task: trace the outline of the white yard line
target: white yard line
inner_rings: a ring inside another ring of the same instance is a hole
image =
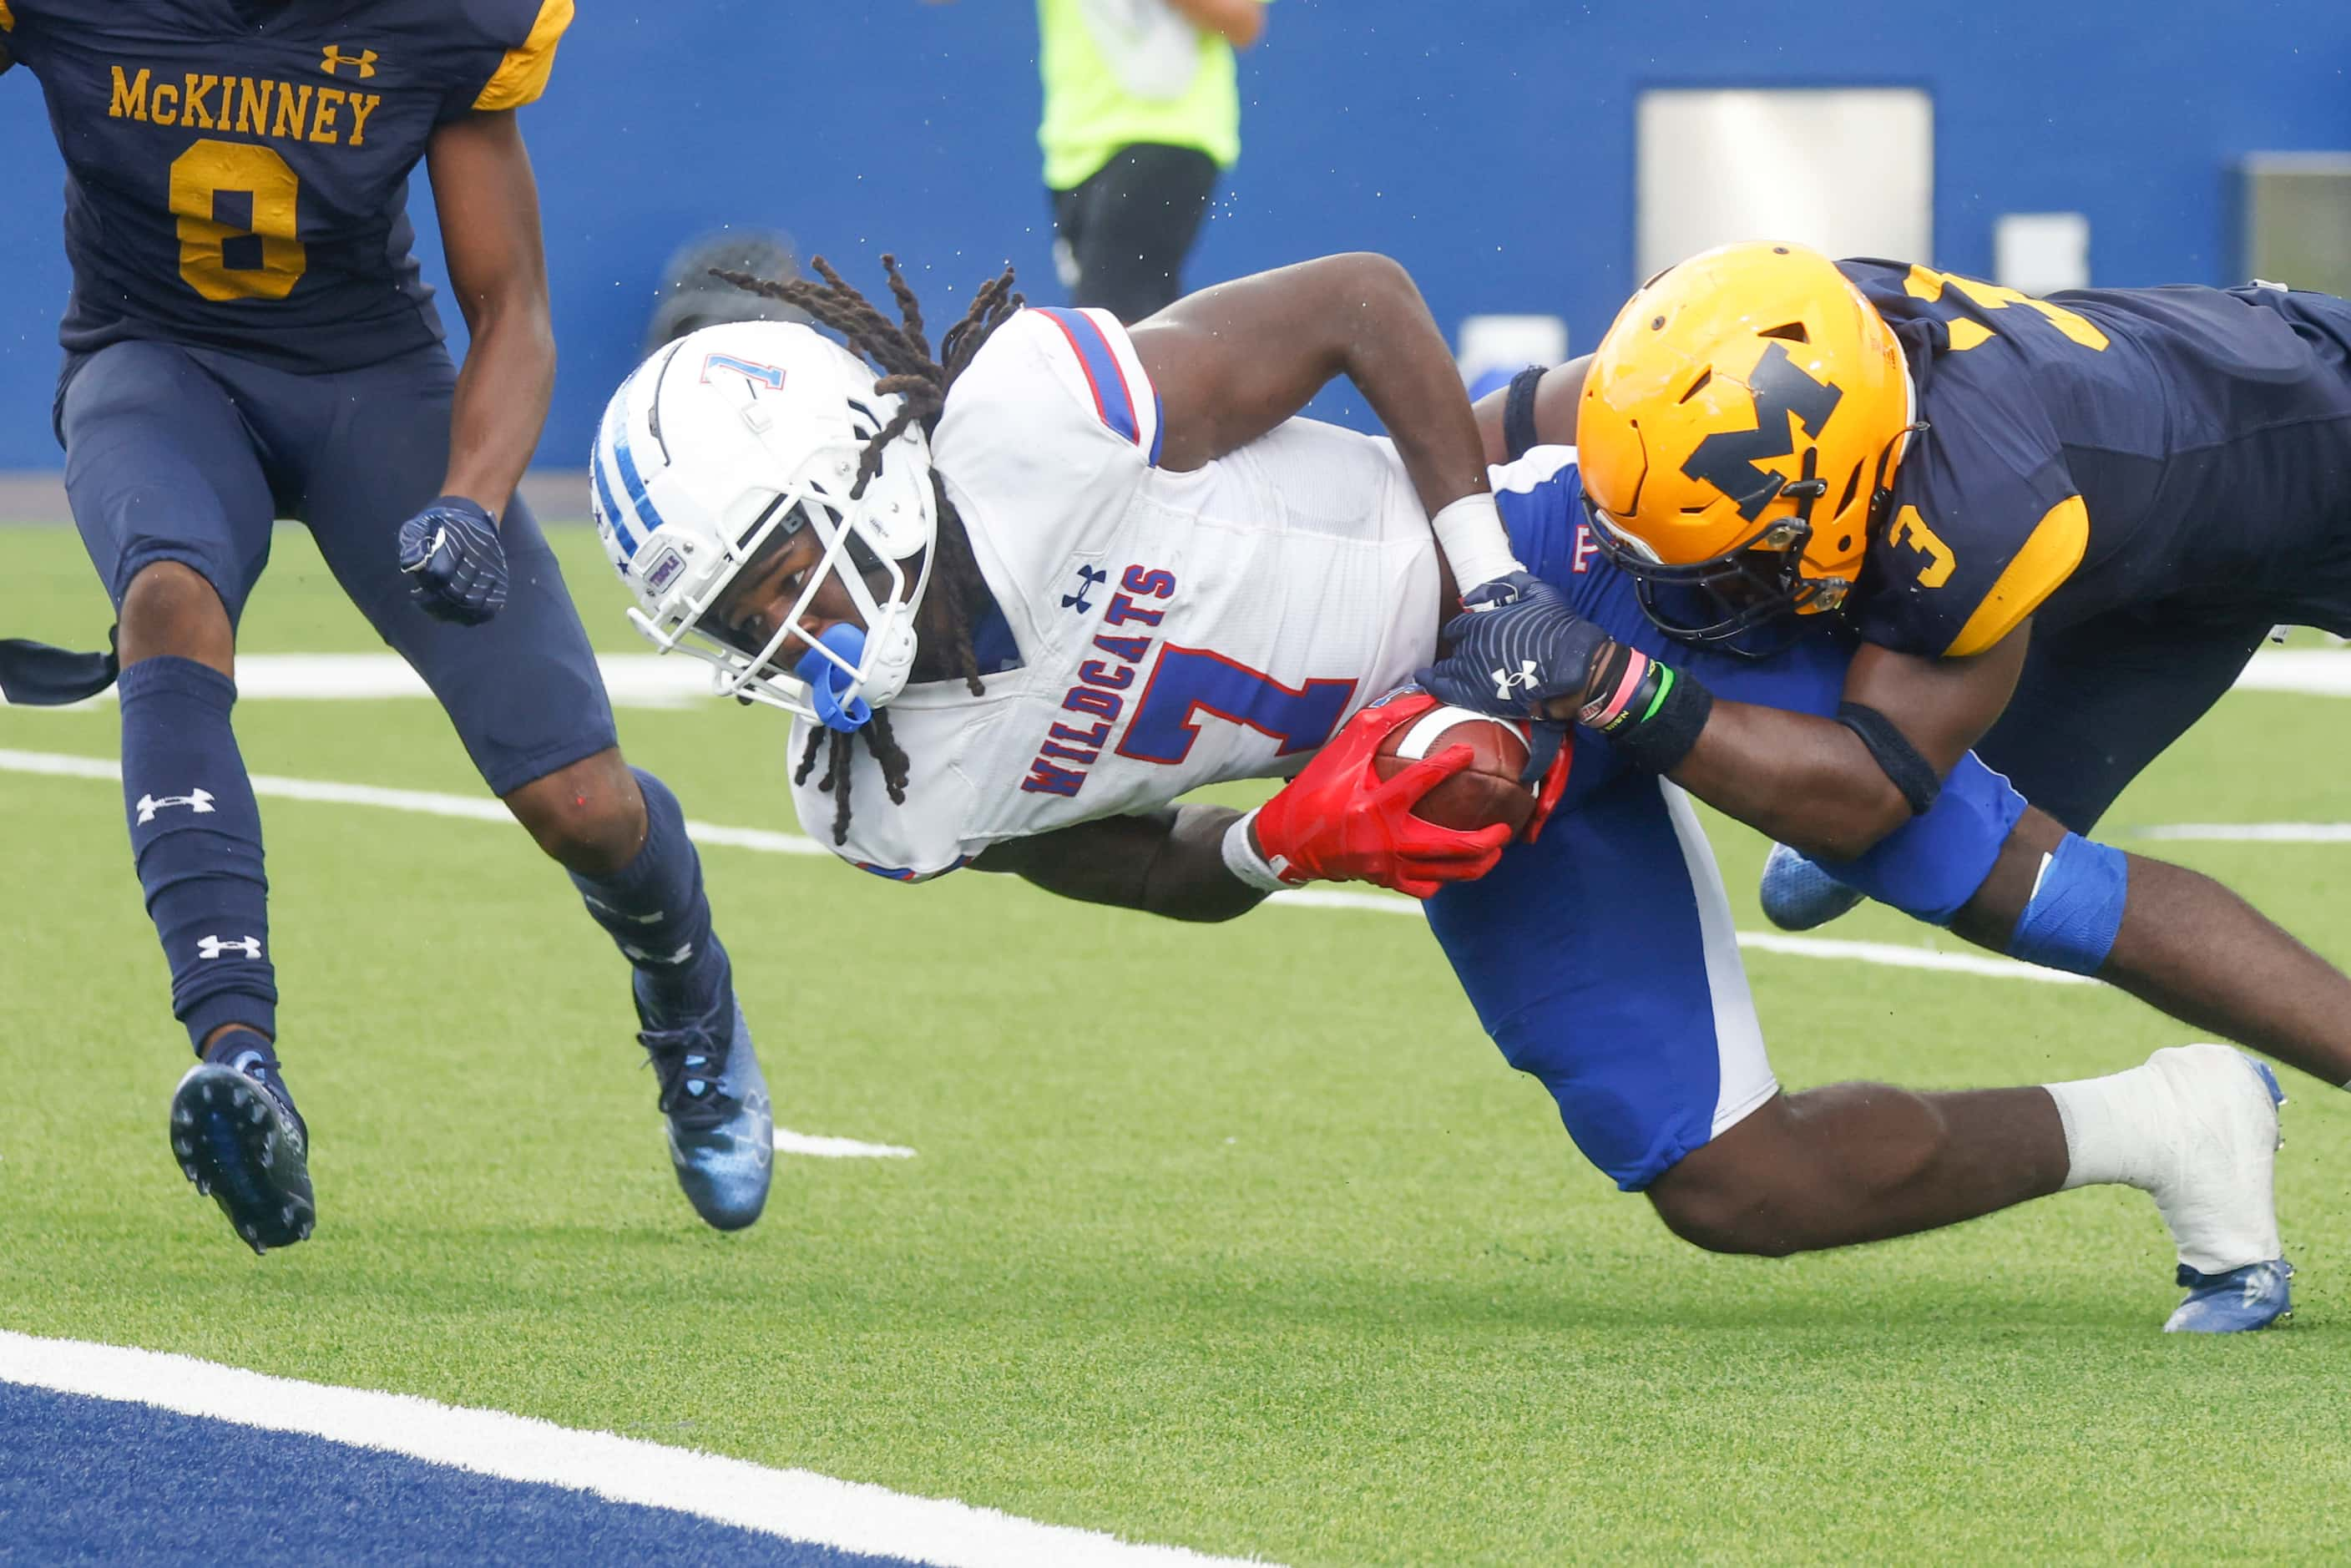
[[[249,653],[236,658],[235,676],[239,700],[345,701],[428,698],[432,693],[402,657],[387,652],[357,653]],[[632,653],[598,655],[598,666],[611,701],[622,706],[680,707],[712,699],[710,667],[689,658]],[[112,701],[111,688],[96,700]]]
[[[1785,956],[2055,984],[2088,983],[2081,977],[1987,955],[1949,953],[1905,945],[1740,931],[1740,947]],[[503,806],[489,799],[256,774],[251,779],[256,796],[371,807],[432,815],[502,822],[510,821]],[[696,842],[783,854],[830,857],[828,849],[803,835],[688,821],[688,833]],[[1277,894],[1270,903],[1293,908],[1355,911],[1422,917],[1419,904],[1399,896],[1318,888]],[[110,759],[0,748],[0,771],[119,781],[119,766]]]
[[[920,1498],[799,1469],[786,1470],[602,1432],[573,1429],[506,1412],[448,1406],[420,1397],[290,1380],[174,1354],[0,1331],[0,1382],[146,1406],[266,1430],[306,1435],[518,1482],[549,1484],[628,1504],[664,1509],[837,1551],[905,1558],[946,1568],[1187,1568],[1237,1563],[1174,1547],[1128,1543],[1104,1533],[1038,1522],[948,1500]]]
[[[2351,697],[2351,652],[2329,649],[2266,649],[2257,653],[2234,685],[2235,690],[2286,693],[2330,697]]]
[[[1807,936],[1786,934],[1740,931],[1737,936],[1740,948],[1811,958],[1851,961],[1895,967],[1973,975],[1987,977],[2064,985],[2091,985],[2098,983],[2087,977],[2042,967],[1984,953],[1953,953],[1896,944]]]
[[[256,797],[371,807],[419,814],[504,823],[514,821],[504,805],[491,798],[256,774],[250,779]],[[830,852],[803,835],[688,821],[688,833],[696,842],[793,855],[830,856]],[[0,771],[120,781],[119,763],[113,759],[0,748]]]
[[[1958,954],[1897,944],[1742,931],[1736,934],[1740,948],[1808,958],[1852,961],[1894,967],[1969,974],[1990,977],[2060,984],[2094,984],[2088,977],[2039,967],[1987,954]],[[1419,915],[1424,912],[1418,904],[1399,896],[1313,889],[1276,894],[1272,902],[1298,907],[1339,908],[1395,915]]]
[[[2274,822],[2233,824],[2217,823],[2185,823],[2139,829],[2135,837],[2152,840],[2306,844],[2351,842],[2351,822]]]
[[[774,1146],[778,1153],[818,1158],[881,1158],[898,1159],[917,1157],[917,1150],[899,1145],[870,1143],[841,1137],[799,1133],[778,1126],[774,1133]]]
[[[240,700],[351,701],[428,697],[426,686],[397,654],[383,652],[351,653],[253,653],[237,659],[236,677]],[[681,707],[712,700],[709,668],[692,659],[645,653],[598,654],[597,663],[611,701],[623,706]],[[2351,699],[2351,651],[2267,650],[2256,655],[2236,684],[2236,689]]]

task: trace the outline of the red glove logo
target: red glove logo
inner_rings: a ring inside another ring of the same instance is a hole
[[[1474,880],[1491,870],[1512,834],[1504,823],[1465,832],[1438,826],[1416,816],[1414,808],[1432,789],[1470,765],[1475,756],[1468,746],[1453,746],[1381,780],[1374,760],[1385,737],[1441,705],[1425,693],[1415,693],[1362,710],[1320,751],[1303,771],[1259,810],[1253,826],[1258,847],[1284,882],[1364,880],[1426,900],[1447,882]]]

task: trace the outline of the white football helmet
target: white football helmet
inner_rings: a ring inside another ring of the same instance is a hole
[[[926,437],[917,423],[891,443],[862,496],[851,497],[865,444],[893,418],[901,400],[875,394],[875,372],[860,358],[804,324],[743,321],[703,329],[665,346],[632,373],[610,401],[591,453],[592,512],[611,560],[637,600],[629,619],[661,653],[682,650],[716,666],[714,692],[768,703],[837,729],[852,730],[904,688],[915,654],[914,619],[927,583],[937,518]],[[705,618],[714,602],[765,545],[811,528],[824,550],[780,627],[758,648],[739,647]],[[862,636],[843,625],[816,642],[799,628],[811,601],[829,578],[843,588],[866,623]],[[878,595],[867,575],[887,579]]]

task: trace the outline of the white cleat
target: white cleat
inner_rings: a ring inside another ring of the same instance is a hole
[[[2177,1132],[2170,1172],[2152,1192],[2179,1249],[2179,1283],[2193,1289],[2166,1325],[2167,1332],[2231,1333],[2263,1327],[2289,1317],[2291,1265],[2283,1259],[2274,1208],[2274,1155],[2282,1142],[2280,1111],[2284,1097],[2271,1069],[2225,1044],[2201,1043],[2157,1051],[2148,1062],[2171,1088]]]

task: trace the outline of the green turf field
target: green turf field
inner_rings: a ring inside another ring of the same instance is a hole
[[[974,873],[910,891],[820,860],[710,849],[709,879],[785,1124],[919,1149],[911,1161],[781,1159],[768,1218],[741,1237],[704,1231],[673,1186],[617,961],[558,873],[511,827],[266,800],[286,1061],[313,1131],[321,1228],[313,1243],[256,1261],[177,1176],[163,1139],[163,1099],[185,1062],[110,783],[0,772],[11,908],[0,969],[0,1328],[176,1350],[284,1375],[494,1406],[1207,1550],[1302,1563],[2335,1558],[2350,1528],[2351,1104],[2291,1072],[2280,1206],[2302,1309],[2286,1332],[2218,1342],[2165,1337],[2170,1251],[2151,1206],[2135,1193],[2078,1192],[1949,1233],[1781,1263],[1700,1255],[1580,1161],[1541,1088],[1501,1064],[1416,920],[1279,907],[1205,930],[1080,906]],[[1863,1074],[1936,1086],[2044,1080],[2124,1067],[2189,1034],[2113,993],[1753,954],[1749,966],[1782,1078],[1793,1087]],[[2118,807],[2109,825],[2345,818],[2343,704],[2235,696]],[[479,787],[431,704],[273,702],[240,708],[240,737],[256,772],[474,793]],[[625,743],[705,821],[789,829],[782,726],[772,716],[720,706],[621,715]],[[2179,845],[2176,856],[2221,875],[2339,960],[2351,960],[2350,847]],[[245,627],[248,651],[360,651],[376,643],[292,530]],[[105,611],[69,531],[16,529],[5,632],[90,643]],[[111,757],[113,708],[0,714],[0,748]],[[591,535],[558,538],[601,647],[632,648]],[[1746,929],[1761,842],[1718,823],[1717,847]],[[1873,908],[1835,934],[1920,944],[1932,935]]]

